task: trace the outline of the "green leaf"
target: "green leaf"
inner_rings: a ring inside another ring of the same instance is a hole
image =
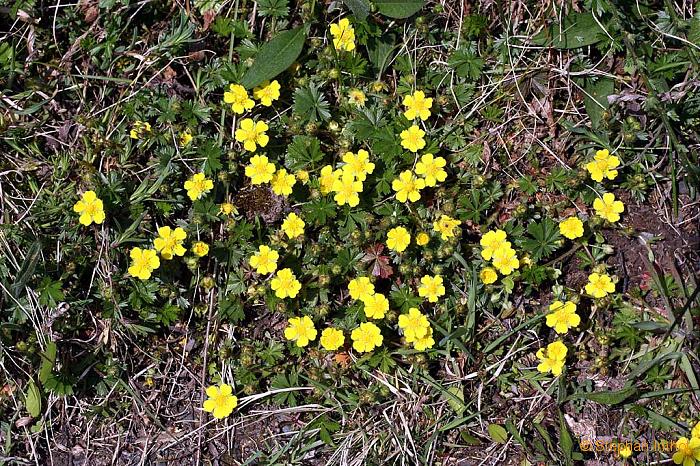
[[[533,221],[528,224],[527,231],[533,238],[528,238],[523,241],[523,247],[532,253],[533,259],[537,261],[542,258],[548,256],[557,249],[560,236],[558,226],[551,218],[546,217],[539,223]]]
[[[466,408],[464,401],[464,391],[462,385],[451,385],[447,390],[452,396],[447,398],[448,405],[453,409],[458,416],[462,416]]]
[[[560,428],[560,444],[566,460],[566,464],[568,465],[572,464],[572,455],[574,443],[569,432],[563,416],[560,410],[559,414]]]
[[[300,116],[304,122],[326,121],[331,118],[330,107],[328,102],[318,86],[312,82],[309,86],[297,89],[294,94],[294,112]]]
[[[371,38],[368,40],[367,47],[368,57],[370,61],[378,71],[378,76],[382,75],[391,61],[393,52],[397,46],[396,43],[396,36],[393,34],[386,34],[379,38]]]
[[[379,12],[388,17],[399,19],[407,18],[418,12],[425,4],[425,0],[375,0],[375,4]]]
[[[369,14],[370,10],[370,3],[366,0],[342,0],[349,8],[357,19],[364,21]]]
[[[637,393],[637,388],[633,387],[627,387],[616,391],[603,391],[588,393],[580,393],[572,395],[566,399],[568,400],[577,399],[584,399],[596,402],[597,403],[611,406],[619,404],[626,400]]]
[[[321,144],[319,139],[313,136],[299,135],[294,137],[292,143],[288,145],[284,164],[289,170],[298,171],[302,169],[315,168],[315,164],[323,159],[324,154],[321,150]]]
[[[57,349],[56,343],[50,340],[47,344],[46,349],[41,355],[42,360],[40,368],[38,377],[40,382],[44,385],[52,373],[53,368],[55,364]]]
[[[16,277],[15,281],[11,287],[11,291],[15,298],[19,298],[23,293],[25,286],[33,274],[41,256],[41,244],[39,241],[35,241],[31,246]]]
[[[505,428],[500,425],[496,424],[489,424],[487,429],[490,436],[493,441],[497,443],[503,444],[507,443],[508,434]]]
[[[604,32],[590,12],[576,13],[578,12],[572,12],[565,17],[561,23],[554,23],[532,39],[535,44],[545,46],[550,45],[555,48],[560,49],[569,49],[582,47],[594,44],[600,41]]]
[[[256,56],[253,64],[247,71],[241,79],[241,83],[245,88],[250,89],[265,81],[275,77],[291,66],[301,53],[306,37],[306,28],[301,26],[292,30],[284,31],[280,33],[267,43],[262,46]]]
[[[602,78],[592,83],[590,83],[584,87],[585,94],[584,99],[585,108],[588,115],[594,128],[598,127],[602,118],[604,111],[608,109],[609,105],[607,97],[615,92],[614,80],[607,78]]]
[[[38,387],[36,385],[33,380],[30,380],[25,398],[26,409],[31,416],[35,418],[39,417],[41,413],[42,402],[41,398],[41,394]]]

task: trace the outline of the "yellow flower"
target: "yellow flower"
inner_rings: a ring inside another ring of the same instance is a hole
[[[188,180],[184,183],[184,187],[187,192],[188,197],[193,201],[200,199],[204,195],[210,191],[213,187],[213,180],[207,179],[204,173],[196,173]]]
[[[79,221],[81,225],[88,226],[93,223],[102,224],[105,219],[105,215],[103,201],[99,199],[94,191],[89,190],[82,194],[81,199],[76,202],[73,207],[73,211],[80,214]]]
[[[399,174],[399,178],[392,180],[392,188],[396,193],[396,199],[400,202],[415,202],[420,199],[420,190],[425,187],[425,183],[423,179],[416,178],[412,172],[407,170]]]
[[[374,286],[368,277],[359,277],[350,281],[348,287],[351,298],[355,300],[360,300],[364,302],[367,298],[375,294]]]
[[[461,221],[452,218],[446,215],[441,215],[440,219],[433,223],[433,227],[434,231],[441,233],[442,240],[447,240],[450,238],[455,236],[454,229],[460,225]]]
[[[556,299],[549,307],[550,312],[546,317],[546,325],[551,328],[554,328],[555,332],[561,334],[567,333],[570,328],[577,327],[580,323],[580,318],[576,313],[576,304],[571,301],[567,301],[564,303]]]
[[[615,195],[611,193],[604,193],[602,199],[597,197],[594,201],[593,206],[598,216],[612,223],[614,223],[620,220],[620,215],[618,215],[624,211],[624,205],[621,201],[615,200]]]
[[[430,324],[426,316],[420,312],[417,308],[409,308],[408,313],[406,314],[401,314],[398,319],[398,326],[403,332],[407,342],[411,343],[417,340],[417,339],[425,337],[430,327]]]
[[[633,452],[631,444],[621,444],[619,450],[619,455],[624,459],[631,457]]]
[[[403,100],[403,104],[406,109],[404,116],[409,120],[414,120],[419,117],[423,121],[428,119],[431,115],[430,109],[433,103],[433,98],[425,98],[425,93],[422,91],[414,91],[416,92],[412,95],[405,96]]]
[[[282,299],[288,297],[292,298],[296,297],[301,288],[301,285],[290,268],[286,268],[278,271],[274,278],[271,281],[271,287],[277,297]],[[315,332],[314,337],[315,339]]]
[[[433,277],[426,275],[421,278],[421,284],[419,287],[418,292],[420,297],[427,297],[429,302],[433,303],[438,301],[438,297],[445,295],[445,288],[443,284],[443,280],[440,275],[436,275]]]
[[[347,163],[343,168],[343,173],[348,173],[355,177],[359,181],[366,181],[366,174],[372,174],[376,165],[369,161],[369,154],[367,151],[360,149],[357,154],[350,152],[346,152],[343,157],[343,162]]]
[[[237,213],[237,211],[234,205],[230,203],[226,202],[225,202],[221,204],[220,205],[219,213],[224,215],[229,216],[235,213]]]
[[[342,205],[347,204],[351,207],[356,207],[359,203],[359,197],[358,193],[363,191],[363,186],[361,181],[356,181],[353,175],[347,172],[343,172],[340,179],[335,179],[333,186],[333,191],[336,193],[334,199],[338,205],[342,206]]]
[[[197,241],[192,244],[191,250],[196,256],[201,257],[202,257],[208,254],[209,250],[209,245],[201,241]]]
[[[496,231],[492,230],[485,233],[480,240],[480,245],[482,246],[481,257],[486,260],[491,260],[494,252],[504,247],[510,248],[511,244],[506,239],[506,234],[504,230],[497,229]]]
[[[206,392],[208,399],[204,401],[203,408],[206,412],[211,412],[216,419],[221,419],[229,416],[238,405],[238,400],[236,396],[232,395],[232,387],[226,384],[222,384],[218,387],[214,386],[209,386],[206,390]]]
[[[307,316],[300,317],[295,317],[288,320],[288,326],[285,330],[284,333],[286,340],[295,341],[298,347],[304,347],[308,345],[310,341],[314,341],[317,335],[317,331],[312,320]]]
[[[277,262],[279,258],[278,252],[265,245],[260,245],[258,252],[253,255],[249,258],[249,264],[256,269],[257,274],[268,274],[274,272],[277,268]]]
[[[359,107],[364,107],[366,102],[366,97],[365,93],[358,89],[351,89],[349,92],[349,102]]]
[[[349,52],[355,50],[355,37],[354,30],[347,18],[343,18],[338,23],[330,24],[330,32],[333,37],[333,44],[336,50],[341,51],[345,50]]]
[[[235,133],[235,140],[243,143],[245,149],[250,152],[256,152],[257,146],[264,147],[269,143],[269,137],[265,133],[269,128],[265,122],[261,121],[254,122],[251,118],[246,118],[241,121]]]
[[[399,252],[403,252],[407,247],[410,243],[411,237],[408,231],[403,227],[396,227],[388,231],[387,238],[387,245],[389,249]]]
[[[585,286],[585,291],[587,293],[595,298],[602,298],[615,291],[615,284],[612,282],[611,277],[606,274],[593,273],[589,275],[589,282]]]
[[[602,182],[604,177],[610,180],[614,180],[619,172],[615,169],[621,164],[618,158],[610,155],[608,149],[597,151],[593,161],[586,164],[586,169],[590,174],[592,179],[598,182]]]
[[[422,337],[418,338],[413,341],[414,349],[418,351],[424,351],[434,346],[435,342],[433,338],[433,331],[432,327],[428,327],[426,334]]]
[[[583,226],[583,222],[579,218],[575,217],[570,217],[560,222],[559,227],[560,233],[567,238],[572,240],[583,236],[584,231]]]
[[[414,124],[409,129],[405,130],[400,133],[402,147],[410,151],[415,153],[419,150],[424,148],[426,144],[425,140],[422,138],[425,136],[425,132],[418,127],[418,126]]]
[[[700,462],[700,438],[692,436],[690,440],[685,437],[680,437],[675,443],[676,451],[672,457],[674,463],[678,465],[687,466],[694,466],[696,462]]]
[[[271,181],[276,168],[273,163],[269,162],[267,156],[261,155],[256,155],[250,158],[250,163],[245,168],[245,175],[251,178],[251,183],[255,185],[266,183]]]
[[[339,180],[343,170],[334,170],[332,166],[326,165],[321,169],[319,182],[320,184],[320,190],[323,195],[330,193],[333,189],[334,183]]]
[[[143,122],[137,119],[134,123],[130,132],[130,138],[135,139],[139,139],[143,137],[147,133],[151,133],[151,125],[147,122]]]
[[[132,263],[128,270],[129,274],[142,280],[146,280],[150,278],[152,272],[160,266],[160,261],[155,250],[137,248],[139,247],[134,247],[130,252],[130,258],[132,259]]]
[[[491,267],[484,267],[480,272],[479,276],[481,281],[486,285],[494,283],[498,278],[498,276],[495,269]]]
[[[324,329],[321,335],[320,342],[322,346],[325,350],[332,351],[336,350],[342,346],[345,341],[345,337],[342,331],[334,328],[329,327],[329,328]]]
[[[423,232],[420,232],[416,237],[416,244],[419,246],[424,246],[429,243],[430,239],[430,237],[427,233]]]
[[[276,101],[280,96],[280,89],[281,87],[277,80],[270,81],[266,80],[257,87],[253,88],[253,94],[254,98],[260,101],[263,106],[271,106],[273,101]]]
[[[254,101],[250,99],[246,90],[242,85],[232,84],[229,87],[229,91],[224,92],[224,102],[231,105],[232,111],[237,114],[242,114],[247,110],[254,108]]]
[[[293,187],[296,182],[295,176],[287,173],[286,169],[279,169],[275,174],[273,178],[271,183],[273,192],[278,195],[289,196],[292,192]]]
[[[433,154],[427,153],[422,156],[420,161],[416,164],[415,173],[424,177],[426,186],[431,187],[435,186],[437,182],[441,182],[445,181],[447,174],[443,168],[446,164],[446,160],[441,157],[434,157]]]
[[[568,349],[561,341],[556,341],[549,344],[546,349],[542,348],[537,351],[536,356],[541,362],[537,367],[537,370],[543,373],[551,372],[555,376],[559,376],[563,369]]]
[[[695,437],[700,438],[700,421],[698,421],[692,429],[691,432],[691,437]]]
[[[309,179],[309,175],[308,171],[303,170],[299,170],[295,175],[296,179],[305,185],[308,183]]]
[[[181,132],[179,136],[179,140],[180,146],[184,147],[188,145],[189,145],[193,138],[191,134],[189,129],[187,129],[183,132]]]
[[[379,328],[374,324],[370,322],[364,322],[366,323],[361,323],[359,327],[354,329],[351,334],[351,338],[353,342],[353,348],[359,352],[370,352],[376,347],[382,346],[383,340],[383,336],[382,336]]]
[[[504,246],[493,253],[493,266],[503,275],[508,275],[518,268],[520,264],[515,252],[510,246]]]
[[[304,233],[305,222],[299,217],[298,217],[296,213],[292,212],[285,219],[282,224],[282,229],[289,239],[296,238]]]
[[[154,247],[164,259],[171,260],[174,255],[181,256],[185,254],[186,250],[182,244],[188,235],[186,233],[182,228],[178,227],[173,230],[168,226],[165,226],[158,228],[158,237],[154,239]]]
[[[389,308],[389,302],[387,298],[383,295],[379,293],[377,293],[367,296],[363,299],[364,307],[365,314],[367,318],[378,319],[382,319],[385,315]]]

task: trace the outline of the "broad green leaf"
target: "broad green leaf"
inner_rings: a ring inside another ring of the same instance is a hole
[[[40,416],[41,412],[42,403],[41,396],[39,389],[36,385],[33,380],[30,380],[27,390],[25,400],[26,408],[28,412],[32,417],[36,418]]]
[[[506,443],[508,438],[508,434],[505,428],[500,425],[496,424],[489,424],[487,429],[490,436],[493,441],[497,443],[504,444]]]
[[[594,128],[599,126],[604,111],[608,109],[609,105],[607,97],[614,93],[614,80],[607,78],[602,78],[585,86],[584,89],[585,93],[584,100],[586,111],[591,120],[592,125]]]
[[[600,41],[605,33],[593,16],[591,12],[576,13],[578,12],[572,12],[563,19],[561,23],[554,23],[532,39],[536,45],[551,46],[558,49],[569,49],[582,47],[594,44]]]
[[[31,246],[27,253],[19,272],[17,274],[15,281],[11,287],[11,291],[15,298],[19,298],[22,294],[25,286],[33,274],[41,256],[41,244],[39,241],[35,241]]]
[[[451,385],[447,390],[451,394],[455,396],[451,397],[447,397],[448,404],[455,412],[459,417],[463,414],[467,406],[464,403],[464,391],[462,385]]]
[[[57,351],[57,347],[54,341],[50,341],[47,343],[46,350],[42,354],[42,360],[38,376],[39,380],[44,385],[51,375],[55,363]]]
[[[627,387],[616,391],[603,391],[587,393],[574,394],[567,399],[585,399],[609,406],[620,404],[638,392],[635,387]]]
[[[349,8],[357,19],[364,21],[369,14],[370,10],[370,3],[366,0],[342,0]]]
[[[265,81],[275,77],[291,66],[301,53],[306,37],[306,28],[301,26],[292,30],[283,31],[261,47],[255,58],[253,65],[249,68],[242,78],[241,83],[245,88],[250,89]]]
[[[560,445],[564,454],[567,465],[572,464],[572,455],[574,443],[569,432],[563,416],[560,410],[559,414],[560,426]]]
[[[379,12],[388,17],[400,19],[407,18],[418,12],[425,4],[425,0],[375,0],[375,4]]]

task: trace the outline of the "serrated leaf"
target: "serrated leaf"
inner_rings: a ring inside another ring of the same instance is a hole
[[[247,71],[241,79],[241,84],[247,89],[251,89],[266,80],[269,80],[277,76],[291,66],[301,53],[306,37],[306,29],[303,25],[299,27],[291,30],[281,32],[268,42],[262,46],[256,55],[254,63]]]
[[[425,4],[425,0],[375,0],[375,4],[379,12],[388,17],[399,19],[407,18],[418,12]]]
[[[38,387],[36,385],[33,380],[30,380],[25,397],[26,408],[31,417],[37,418],[40,416],[41,412],[42,403],[41,398],[41,394]]]
[[[487,429],[490,437],[495,442],[500,444],[504,444],[507,442],[508,436],[506,429],[502,426],[497,424],[489,424]]]
[[[370,10],[370,6],[368,0],[342,0],[348,7],[356,18],[362,21],[366,19],[369,14]]]

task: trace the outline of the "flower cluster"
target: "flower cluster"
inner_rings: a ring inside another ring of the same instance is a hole
[[[494,276],[496,270],[503,275],[508,275],[520,267],[520,262],[511,244],[507,239],[507,235],[505,231],[499,229],[486,232],[480,240],[480,245],[482,246],[481,257],[486,260],[492,262],[493,268],[485,272],[482,269],[481,278],[484,283],[488,282],[493,283],[498,278]]]
[[[676,452],[673,454],[672,459],[675,465],[689,466],[693,466],[697,463],[700,463],[700,421],[698,421],[692,429],[691,432],[690,438],[682,436],[677,439],[675,443]]]

